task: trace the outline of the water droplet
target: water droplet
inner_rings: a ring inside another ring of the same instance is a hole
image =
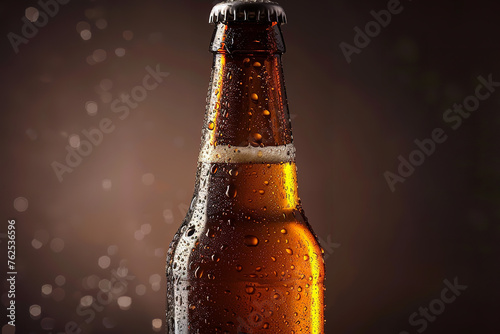
[[[296,300],[300,300],[301,299],[301,295],[299,294],[297,294],[295,298]]]
[[[189,237],[193,235],[195,233],[195,229],[196,228],[192,227],[187,231],[187,236]]]
[[[257,141],[263,140],[262,139],[262,135],[258,133],[254,133],[253,136],[253,138]]]
[[[287,230],[284,228],[282,229],[281,230],[282,235],[283,234],[287,234]]]
[[[274,263],[276,260],[276,258],[272,256],[271,258]]]
[[[269,322],[268,324],[267,322],[263,324],[263,329],[268,329],[269,327]]]
[[[216,173],[218,169],[219,168],[215,165],[213,166],[212,166],[211,170],[212,174],[216,174]]]
[[[289,255],[293,255],[293,250],[289,248],[287,248],[286,251]]]
[[[241,272],[242,270],[242,266],[241,265],[237,265],[236,267],[236,271]]]
[[[265,192],[265,191],[261,189],[260,191],[259,189],[259,194],[263,195]]]
[[[309,256],[308,255],[304,255],[304,257],[303,257],[305,261],[308,261],[309,260]]]
[[[249,58],[245,58],[243,61],[243,64],[248,67],[250,64],[250,59]]]
[[[255,236],[251,235],[247,235],[246,237],[245,235],[245,239],[244,241],[247,246],[254,247],[258,245],[259,243],[259,239]]]
[[[277,293],[276,292],[273,296],[274,299],[276,300],[280,299],[280,295]]]
[[[257,68],[260,68],[262,66],[260,62],[254,62],[253,66]]]
[[[215,126],[214,122],[211,121],[208,125],[208,129],[211,130],[212,130],[216,127]]]
[[[195,271],[195,277],[197,278],[201,278],[203,277],[204,271],[201,267],[198,267]]]
[[[252,93],[254,94],[251,94],[251,99],[254,101],[258,101],[259,98],[257,94],[256,93]]]
[[[255,288],[252,286],[246,286],[245,292],[248,294],[254,294],[255,292]]]
[[[237,191],[235,186],[231,184],[231,185],[227,185],[226,196],[230,198],[235,198],[237,194]]]
[[[270,113],[267,109],[263,111],[263,115],[268,116],[270,115]]]
[[[218,254],[213,254],[211,258],[212,258],[212,261],[217,262],[221,261],[220,260],[220,258]]]

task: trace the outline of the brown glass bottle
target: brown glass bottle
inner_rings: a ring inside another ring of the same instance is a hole
[[[298,195],[294,149],[282,70],[281,56],[285,50],[280,28],[284,18],[281,7],[269,2],[230,1],[222,4],[223,10],[215,8],[210,19],[217,23],[210,49],[215,54],[200,151],[194,196],[188,213],[170,245],[167,258],[167,333],[198,333],[202,334],[225,333],[324,333],[324,264],[322,251],[302,209]]]

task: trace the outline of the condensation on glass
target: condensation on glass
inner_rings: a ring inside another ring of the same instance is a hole
[[[194,194],[189,211],[170,245],[167,257],[167,333],[316,333],[324,333],[324,287],[325,271],[322,250],[304,214],[297,191],[297,177],[294,147],[282,69],[281,55],[286,51],[279,26],[286,21],[282,8],[274,3],[263,1],[231,1],[215,6],[210,18],[216,25],[210,49],[215,54],[206,107]]]

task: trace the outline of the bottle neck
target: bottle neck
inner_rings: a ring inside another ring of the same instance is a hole
[[[281,55],[285,50],[279,24],[232,23],[226,25],[218,23],[211,46],[214,57],[212,76],[208,96],[199,161],[199,176],[208,173],[202,169],[210,168],[208,182],[202,182],[199,186],[210,190],[208,197],[217,203],[219,207],[236,205],[243,210],[251,208],[252,212],[259,210],[276,213],[295,209],[298,204],[295,154],[282,68]]]
[[[225,25],[221,23],[217,25],[211,45],[211,49],[214,53],[214,58],[211,82],[208,94],[203,135],[203,144],[215,147],[222,146],[255,147],[278,146],[292,144],[292,136],[282,68],[281,55],[285,50],[280,28],[278,24],[235,23]]]

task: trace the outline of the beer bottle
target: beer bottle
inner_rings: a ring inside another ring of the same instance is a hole
[[[203,334],[226,333],[324,333],[324,285],[325,271],[322,250],[304,214],[297,191],[297,178],[294,147],[282,69],[281,55],[285,52],[280,26],[287,21],[282,7],[267,0],[239,0],[222,2],[214,7],[210,16],[210,22],[216,24],[210,48],[214,55],[212,74],[209,89],[194,194],[189,211],[169,247],[167,258],[167,320],[168,333],[198,333]]]

